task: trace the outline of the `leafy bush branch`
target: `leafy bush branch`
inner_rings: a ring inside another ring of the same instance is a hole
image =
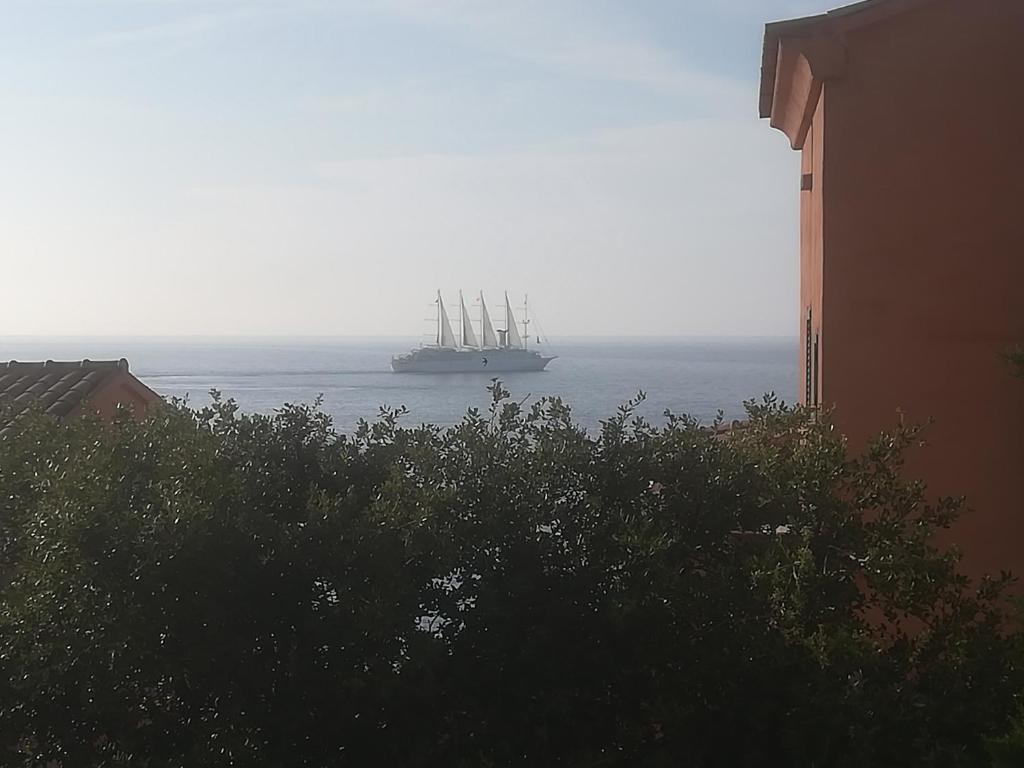
[[[0,453],[0,764],[30,766],[443,766],[990,765],[987,744],[1001,744],[1021,701],[1020,637],[1008,623],[1004,575],[972,588],[957,571],[957,555],[937,548],[932,537],[959,514],[958,501],[929,502],[922,485],[903,479],[903,455],[920,440],[918,430],[902,424],[855,457],[824,418],[767,399],[750,405],[747,425],[724,436],[682,416],[653,427],[626,405],[593,436],[578,426],[562,401],[515,402],[498,382],[489,412],[470,411],[456,427],[402,427],[402,410],[389,410],[345,437],[316,406],[287,406],[270,416],[243,414],[228,400],[197,411],[175,406],[139,424],[126,417],[109,426],[84,419],[61,426],[41,416],[21,419]]]

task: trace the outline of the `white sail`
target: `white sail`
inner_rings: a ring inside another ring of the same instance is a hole
[[[498,347],[498,340],[497,335],[491,321],[484,299],[483,292],[480,293],[481,311],[481,324],[482,346],[485,348],[494,348]]]
[[[554,357],[529,348],[528,313],[524,303],[522,329],[518,326],[506,293],[505,300],[505,323],[503,328],[496,332],[481,295],[481,325],[478,331],[471,320],[472,309],[468,310],[463,295],[460,290],[457,319],[461,333],[455,333],[444,303],[442,293],[438,290],[435,302],[437,310],[436,325],[436,343],[423,344],[407,353],[394,356],[391,361],[391,368],[395,373],[474,374],[489,377],[506,372],[528,372],[543,371]]]
[[[461,320],[461,346],[469,348],[479,348],[475,333],[473,329],[471,321],[465,305],[461,291],[459,295],[460,300]]]
[[[438,291],[437,303],[438,305],[438,346],[445,348],[455,348],[457,344],[456,338],[451,326],[450,321],[443,303],[440,291]]]
[[[506,292],[505,297],[506,320],[507,338],[507,346],[511,348],[523,348],[523,342],[518,330],[517,326],[508,297]]]

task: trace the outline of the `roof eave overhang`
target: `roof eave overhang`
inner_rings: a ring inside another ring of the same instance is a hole
[[[803,30],[789,27],[790,34],[780,35],[769,25],[765,39],[765,53],[763,65],[760,112],[761,116],[770,119],[770,124],[785,133],[794,149],[801,149],[806,139],[825,81],[842,77],[846,67],[846,47],[838,36],[825,30],[802,34]]]
[[[846,69],[846,33],[927,4],[934,0],[862,0],[857,3],[816,16],[766,24],[765,28],[759,106],[761,118],[770,118],[771,125],[785,132],[795,150],[803,147],[825,81],[842,77]]]
[[[774,98],[774,91],[778,73],[778,58],[780,46],[783,38],[801,34],[806,30],[812,29],[827,18],[827,13],[823,15],[791,20],[772,22],[765,25],[762,55],[760,93],[760,117],[765,118],[770,117]]]

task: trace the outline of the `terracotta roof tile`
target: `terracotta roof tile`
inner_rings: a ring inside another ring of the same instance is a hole
[[[67,416],[111,376],[120,372],[127,373],[129,369],[127,359],[114,361],[95,361],[87,360],[68,362],[47,361],[43,362],[27,362],[11,361],[0,364],[0,437],[4,434],[12,421],[35,404],[45,413],[59,419]]]

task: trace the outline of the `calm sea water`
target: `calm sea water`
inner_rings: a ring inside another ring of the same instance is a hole
[[[360,418],[373,419],[381,405],[409,407],[408,423],[456,423],[469,407],[487,407],[488,374],[392,374],[389,369],[390,357],[416,345],[413,339],[262,339],[0,338],[0,360],[91,359],[129,359],[132,372],[162,395],[185,397],[196,407],[208,403],[211,388],[237,400],[243,410],[269,413],[284,403],[310,402],[320,394],[339,431],[350,432]],[[743,416],[742,402],[772,391],[791,403],[797,394],[797,341],[789,339],[581,339],[556,342],[552,350],[559,357],[542,373],[502,374],[502,381],[518,400],[556,394],[569,402],[579,422],[591,428],[642,389],[648,397],[639,412],[658,423],[666,409],[711,421],[720,408],[729,419]]]

